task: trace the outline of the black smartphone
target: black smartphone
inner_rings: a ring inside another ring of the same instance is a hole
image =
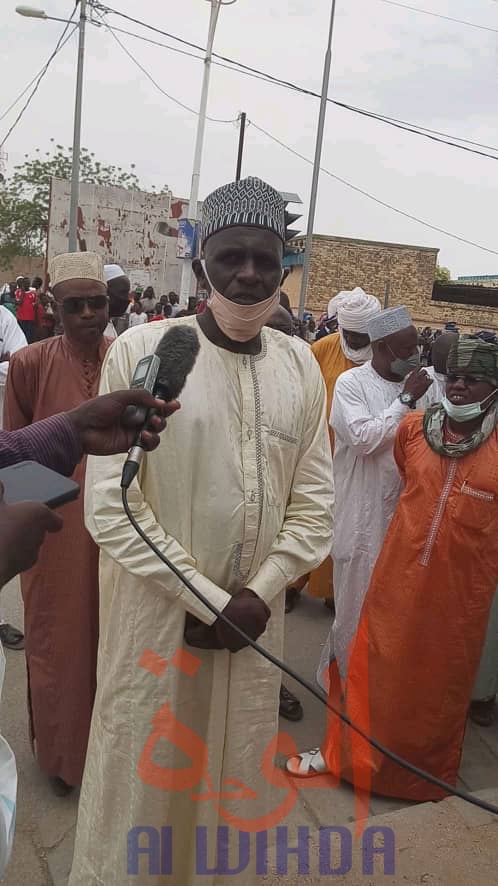
[[[74,500],[79,496],[80,488],[76,482],[56,472],[33,461],[23,461],[0,470],[0,479],[4,487],[4,503],[11,504],[26,501],[34,501],[42,503],[53,509]]]

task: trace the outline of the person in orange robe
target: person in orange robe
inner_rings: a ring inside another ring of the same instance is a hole
[[[324,337],[312,345],[312,351],[320,366],[327,390],[327,417],[330,416],[333,394],[337,380],[342,373],[371,359],[372,354],[367,329],[368,320],[382,309],[377,298],[366,293],[359,287],[349,291],[343,291],[329,301],[327,317],[332,318],[337,314],[339,331]],[[330,555],[321,565],[309,575],[303,577],[286,591],[287,612],[293,608],[300,592],[308,582],[308,593],[315,598],[322,599],[333,609],[333,563]],[[334,434],[329,422],[328,428],[332,454],[334,450]]]
[[[61,509],[65,525],[60,533],[47,539],[35,566],[20,577],[25,614],[25,644],[28,678],[28,699],[31,740],[39,767],[50,778],[54,791],[60,796],[81,783],[95,692],[99,613],[98,568],[98,548],[85,528],[83,517],[83,497],[82,493],[79,499]],[[97,395],[103,358],[110,342],[102,336],[108,321],[108,299],[101,258],[93,252],[56,256],[51,271],[51,283],[64,325],[64,335],[40,341],[12,355],[5,397],[4,420],[6,430],[15,430],[60,412],[68,411]],[[72,477],[83,490],[86,462],[83,458]]]
[[[470,337],[461,337],[448,356],[448,380],[444,402],[406,417],[399,428],[394,455],[406,485],[380,553],[362,609],[361,622],[353,643],[346,684],[336,693],[345,690],[343,709],[373,737],[411,763],[450,784],[456,784],[469,706],[498,577],[498,346]],[[332,717],[322,753],[330,771],[364,790],[409,800],[426,801],[441,799],[446,792],[398,766]]]

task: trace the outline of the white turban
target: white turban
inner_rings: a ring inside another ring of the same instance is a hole
[[[337,310],[337,316],[339,328],[351,331],[364,334],[368,333],[368,327],[370,320],[381,312],[381,305],[378,299],[374,296],[363,291],[359,286],[351,291],[342,291],[336,296]]]
[[[338,308],[340,297],[344,293],[340,293],[329,300],[327,311],[327,315],[328,319],[334,319],[337,315]]]

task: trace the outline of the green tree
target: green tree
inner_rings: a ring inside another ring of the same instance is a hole
[[[43,255],[48,227],[50,177],[71,179],[72,149],[55,144],[42,158],[39,148],[31,159],[27,153],[23,163],[15,167],[13,173],[0,187],[0,265],[6,267],[15,255]],[[130,171],[111,165],[105,165],[95,159],[95,154],[83,148],[80,154],[80,181],[86,183],[117,186],[133,189],[140,188],[139,180],[134,171],[134,163],[130,167]]]
[[[451,280],[451,272],[447,267],[441,266],[438,263],[436,267],[435,278],[436,281],[442,283],[449,283]]]

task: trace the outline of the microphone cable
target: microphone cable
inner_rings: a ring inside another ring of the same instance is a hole
[[[316,687],[250,637],[212,604],[167,557],[144,532],[131,511],[128,500],[127,489],[122,486],[122,502],[127,518],[137,533],[153,552],[175,575],[200,602],[204,604],[210,611],[226,625],[235,631],[258,653],[298,683],[316,698],[343,722],[390,760],[419,778],[441,789],[447,793],[498,816],[498,807],[476,797],[469,793],[451,785],[410,763],[369,735],[357,724],[331,704],[324,692]]]

